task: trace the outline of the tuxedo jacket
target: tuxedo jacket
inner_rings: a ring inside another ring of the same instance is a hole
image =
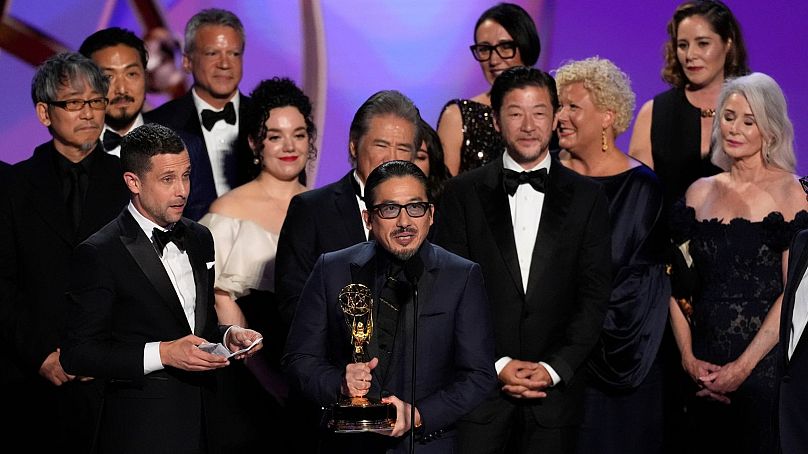
[[[6,171],[0,184],[0,286],[0,331],[4,345],[10,346],[13,353],[0,369],[0,384],[23,380],[39,380],[38,371],[46,357],[59,347],[65,303],[64,293],[68,285],[71,254],[75,246],[114,218],[128,200],[128,192],[124,184],[119,158],[104,153],[99,141],[93,153],[93,161],[90,169],[82,217],[78,230],[74,232],[63,196],[61,182],[54,160],[58,152],[51,141],[37,147],[30,158],[18,163]]]
[[[423,419],[425,434],[432,434],[448,428],[461,416],[475,408],[496,386],[493,352],[494,343],[489,309],[479,266],[426,241],[419,252],[424,264],[424,271],[418,282],[416,405]],[[386,270],[376,270],[376,256],[380,247],[375,241],[367,241],[339,251],[324,254],[318,260],[304,289],[287,341],[283,364],[293,383],[310,399],[320,405],[329,405],[338,402],[346,365],[352,362],[352,338],[338,296],[342,288],[350,283],[363,283],[367,275],[383,274]],[[389,367],[398,367],[393,373],[405,379],[388,381],[384,385],[385,391],[407,402],[411,401],[410,358],[412,340],[410,329],[404,339],[394,341],[405,346],[398,354],[407,356],[407,360],[393,359]],[[378,366],[374,371],[369,396],[379,398],[382,385]],[[447,452],[446,445],[436,441],[434,450],[426,449],[430,442],[418,447],[418,452]],[[379,286],[371,285],[374,293],[374,304],[379,304]],[[402,309],[400,317],[406,317],[407,311]]]
[[[322,253],[339,250],[366,241],[363,223],[352,182],[353,169],[341,179],[324,187],[301,193],[292,198],[279,237],[275,268],[275,290],[283,323],[288,326],[291,321],[303,287],[317,260]]]
[[[199,119],[197,113],[191,89],[186,94],[179,98],[172,100],[153,110],[144,114],[144,121],[158,123],[177,131],[186,143],[191,160],[191,189],[184,214],[188,218],[197,220],[207,213],[209,206],[217,197],[212,168]],[[250,98],[240,93],[239,110],[239,133],[231,159],[225,161],[225,174],[231,187],[234,188],[250,180],[253,176],[253,157],[243,126],[247,120]],[[189,136],[196,138],[196,142],[189,140]]]
[[[200,443],[208,439],[202,428],[211,428],[209,406],[215,387],[215,372],[187,372],[169,367],[144,375],[144,345],[149,342],[176,340],[192,333],[178,297],[154,246],[125,207],[118,217],[77,247],[72,262],[72,273],[69,287],[66,334],[61,357],[62,365],[68,373],[105,380],[103,407],[97,433],[98,452],[133,453],[154,452],[189,453],[198,451]],[[186,227],[186,249],[193,271],[196,293],[194,334],[212,342],[220,342],[223,334],[216,317],[213,293],[214,271],[214,250],[212,236],[206,228],[183,217],[181,221]]]
[[[607,197],[598,184],[564,167],[554,158],[551,163],[526,292],[523,288],[515,241],[508,197],[503,185],[503,163],[500,157],[487,165],[465,173],[449,181],[442,196],[435,242],[450,250],[481,265],[493,314],[496,343],[496,358],[505,357],[549,364],[561,378],[561,382],[548,390],[547,398],[526,401],[540,424],[547,427],[558,427],[575,423],[581,418],[584,363],[599,337],[611,289],[611,246]],[[468,417],[482,421],[504,395],[495,392],[489,406],[484,405]]]
[[[790,248],[787,282],[784,292],[783,304],[781,309],[780,336],[781,354],[779,364],[779,425],[781,452],[787,454],[804,452],[808,446],[808,379],[808,332],[803,332],[790,359],[788,357],[788,351],[796,293],[808,265],[808,230],[803,230],[796,235]]]

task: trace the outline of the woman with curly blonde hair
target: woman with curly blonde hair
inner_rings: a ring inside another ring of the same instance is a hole
[[[660,235],[663,207],[662,185],[652,170],[616,147],[615,138],[630,126],[635,99],[628,76],[609,60],[595,57],[567,63],[555,72],[560,105],[557,130],[561,151],[558,156],[563,165],[601,183],[609,200],[611,218],[603,220],[604,225],[610,223],[612,235],[612,291],[601,336],[587,364],[588,369],[583,422],[580,427],[577,448],[579,453],[654,453],[662,450],[662,387],[661,372],[656,359],[666,322],[670,287],[665,271],[663,250],[664,237]]]

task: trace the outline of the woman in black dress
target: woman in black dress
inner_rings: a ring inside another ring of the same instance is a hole
[[[699,178],[721,172],[709,160],[711,125],[716,112],[717,99],[725,79],[749,73],[745,46],[739,25],[729,8],[718,0],[696,0],[682,3],[676,10],[666,29],[670,38],[665,45],[665,64],[661,76],[672,88],[658,95],[644,104],[637,115],[629,147],[629,154],[654,169],[663,183],[667,206],[679,199],[691,183]]]
[[[662,393],[660,371],[655,361],[667,318],[670,284],[665,272],[664,253],[665,238],[661,234],[663,196],[660,182],[651,169],[616,148],[615,137],[629,127],[635,101],[628,77],[608,59],[590,58],[585,60],[569,62],[556,71],[560,106],[557,131],[561,150],[559,157],[563,165],[602,184],[610,203],[610,220],[603,219],[605,229],[608,221],[611,227],[613,280],[611,296],[601,336],[587,364],[588,373],[584,407],[584,419],[579,432],[577,449],[579,453],[656,453],[662,450]]]
[[[519,66],[533,66],[538,60],[541,48],[535,25],[529,14],[520,6],[508,3],[500,3],[485,11],[477,21],[474,31],[474,44],[470,46],[472,54],[479,63],[484,76],[490,85],[499,74],[510,67]],[[499,134],[494,128],[489,92],[484,92],[470,99],[453,99],[445,105],[438,121],[437,130],[443,147],[446,166],[452,176],[480,166],[499,156],[505,148]]]
[[[754,73],[727,82],[720,95],[716,120],[713,127],[712,162],[726,171],[715,176],[699,179],[688,189],[684,200],[675,204],[672,211],[674,236],[697,277],[691,307],[684,310],[672,299],[670,306],[671,321],[684,368],[695,386],[688,399],[688,438],[693,440],[692,452],[777,453],[775,428],[776,390],[775,374],[781,303],[789,245],[795,232],[808,226],[808,204],[794,171],[796,166],[793,145],[793,129],[787,114],[785,98],[776,82],[765,74]]]

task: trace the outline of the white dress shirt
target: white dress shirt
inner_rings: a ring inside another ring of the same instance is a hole
[[[104,130],[102,133],[101,139],[103,140],[103,134],[108,130],[116,134],[118,134],[122,137],[126,135],[136,128],[144,124],[142,114],[139,113],[136,118],[134,122],[130,128],[122,134],[120,134],[115,130],[111,128],[106,124],[104,126]],[[109,150],[104,150],[109,154],[120,157],[121,148],[119,144],[118,146],[114,148]]]
[[[232,189],[227,180],[225,173],[225,158],[234,153],[239,131],[239,117],[240,95],[238,89],[229,102],[233,103],[236,115],[236,123],[232,125],[224,121],[217,121],[209,132],[202,123],[201,112],[206,109],[218,112],[224,110],[215,108],[203,100],[196,93],[192,88],[192,94],[212,169],[217,196],[220,196]]]
[[[523,291],[527,291],[531,263],[545,197],[544,193],[536,190],[529,184],[520,184],[514,195],[508,196],[518,260],[522,279]],[[503,165],[505,169],[521,172],[538,170],[544,168],[549,172],[551,161],[549,151],[543,160],[533,168],[526,169],[511,158],[507,151],[503,156]],[[553,386],[559,383],[561,379],[554,369],[544,362],[538,362],[547,370],[553,381]],[[512,358],[505,356],[496,361],[495,368],[498,375]]]
[[[361,214],[366,209],[366,204],[364,200],[359,195],[355,195],[359,210]],[[352,176],[359,185],[360,190],[363,198],[364,196],[364,189],[365,185],[358,176],[355,169]],[[369,230],[362,217],[361,219],[366,239],[369,239]]]
[[[191,329],[188,334],[193,334],[195,326],[195,304],[196,296],[195,281],[189,257],[186,251],[180,251],[176,244],[170,242],[166,246],[160,259],[182,306],[183,311]],[[163,369],[163,365],[159,353],[159,341],[146,343],[144,350],[144,374]],[[153,241],[153,229],[168,230],[159,226],[141,214],[130,201],[128,209],[149,240]]]
[[[789,329],[788,358],[791,358],[808,321],[808,268],[803,275],[795,295],[794,305],[791,322]]]

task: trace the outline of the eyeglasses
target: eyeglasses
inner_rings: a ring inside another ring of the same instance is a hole
[[[511,59],[516,55],[517,45],[513,40],[509,41],[503,41],[496,45],[480,44],[476,44],[469,47],[475,59],[481,62],[490,60],[492,54],[492,50],[496,52],[499,57],[503,59]]]
[[[415,218],[423,217],[429,209],[432,204],[428,202],[413,202],[403,205],[392,203],[385,203],[377,205],[371,207],[371,210],[376,212],[382,219],[394,219],[399,216],[402,208],[404,208],[409,216]]]
[[[56,106],[64,109],[68,111],[79,111],[83,109],[85,105],[89,105],[92,110],[105,110],[109,102],[109,100],[105,97],[100,97],[87,100],[77,99],[70,99],[62,101],[49,101],[47,104]]]
[[[802,188],[807,195],[808,193],[808,176],[806,176],[799,178],[799,181],[802,187]]]

